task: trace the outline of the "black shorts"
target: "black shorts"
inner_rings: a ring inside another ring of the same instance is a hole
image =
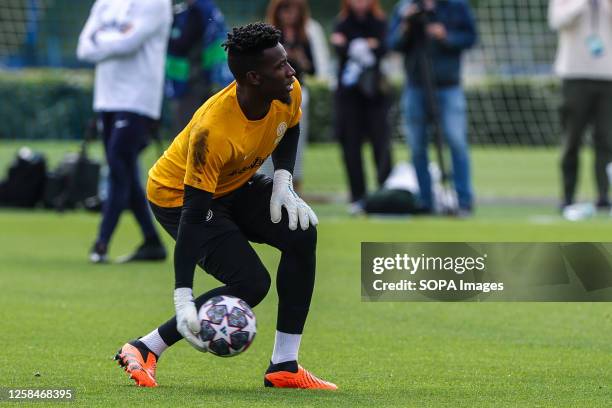
[[[199,253],[200,265],[208,272],[223,282],[228,283],[217,269],[228,271],[235,267],[230,260],[214,256],[218,254],[227,259],[229,254],[234,254],[234,258],[239,257],[237,261],[254,262],[253,256],[257,257],[248,242],[264,243],[272,246],[282,251],[291,243],[298,241],[316,241],[316,230],[312,226],[304,232],[299,228],[295,231],[289,230],[287,212],[283,209],[282,221],[277,224],[272,223],[269,209],[273,183],[270,178],[260,174],[256,174],[246,183],[238,189],[227,195],[211,200],[211,207],[207,215],[206,228],[206,236]],[[154,216],[166,231],[176,240],[178,231],[182,207],[163,208],[150,203]]]

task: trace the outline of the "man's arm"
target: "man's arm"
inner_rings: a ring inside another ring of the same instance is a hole
[[[175,282],[174,299],[178,331],[192,346],[201,351],[206,351],[204,344],[197,334],[201,331],[193,296],[193,280],[195,267],[198,261],[198,252],[204,238],[206,215],[209,210],[212,198],[212,193],[186,185],[184,185],[184,201],[180,219],[174,254]]]
[[[95,62],[95,46],[92,40],[93,35],[98,29],[98,14],[99,4],[97,1],[92,7],[88,18],[79,36],[77,50],[77,58],[82,61]]]
[[[300,129],[299,124],[288,129],[282,140],[281,140],[272,154],[272,160],[274,165],[274,169],[277,170],[283,169],[292,174],[294,169],[297,151],[298,142],[300,134]]]
[[[215,190],[220,172],[227,160],[230,146],[212,137],[206,123],[202,122],[194,125],[190,132],[184,181],[184,197],[174,254],[175,280],[174,301],[177,323],[177,330],[188,342],[198,350],[205,351],[203,343],[197,335],[201,329],[198,319],[192,291],[195,266],[199,260],[199,251],[205,239],[206,227],[206,217],[211,205],[212,197]]]
[[[168,53],[177,56],[186,56],[195,44],[201,41],[204,29],[202,19],[198,10],[194,7],[190,7],[186,12],[186,19],[185,24],[179,35],[171,37],[168,44]]]
[[[389,33],[387,36],[387,46],[393,50],[406,53],[411,51],[416,47],[422,45],[421,33],[422,29],[420,25],[424,24],[424,19],[419,15],[422,13],[432,13],[436,4],[432,1],[426,1],[420,6],[414,1],[407,0],[398,4],[394,9],[391,20]],[[431,23],[427,26],[437,25],[440,26],[440,23]],[[447,33],[444,32],[444,38]]]
[[[462,17],[458,18],[461,22],[457,27],[448,27],[445,37],[442,41],[442,44],[449,48],[461,50],[467,49],[471,47],[476,43],[477,37],[476,23],[473,15],[467,3],[458,5],[454,12]]]
[[[556,30],[562,29],[570,25],[583,13],[587,10],[589,0],[552,0],[549,2],[548,17],[548,22],[551,29]]]
[[[213,194],[209,192],[185,185],[184,192],[184,200],[180,220],[174,254],[175,282],[175,288],[192,288],[195,267],[198,261],[198,252],[203,241],[203,233],[205,226],[207,212],[210,208],[212,198]]]
[[[137,15],[122,28],[119,30],[95,30],[90,36],[90,48],[87,53],[85,59],[91,62],[97,63],[114,56],[119,56],[131,54],[138,50],[147,39],[158,30],[165,21],[164,16],[166,12],[164,2],[159,0],[149,1],[140,1]]]

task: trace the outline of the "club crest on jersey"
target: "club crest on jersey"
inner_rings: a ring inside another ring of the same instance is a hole
[[[209,209],[206,216],[206,222],[208,222],[213,218],[213,214],[212,210]]]
[[[277,145],[280,141],[284,135],[287,129],[287,123],[283,121],[283,122],[280,123],[277,128],[277,137],[274,142],[275,145]]]

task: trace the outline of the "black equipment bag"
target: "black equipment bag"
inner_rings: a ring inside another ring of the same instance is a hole
[[[90,159],[87,154],[87,149],[89,141],[95,139],[95,120],[93,119],[89,122],[79,153],[67,153],[56,168],[48,174],[44,196],[44,203],[47,208],[51,208],[61,211],[81,207],[89,207],[92,201],[98,202],[98,189],[100,177],[101,164],[97,161]]]
[[[16,157],[8,170],[7,178],[0,182],[0,206],[5,207],[33,207],[42,199],[45,186],[46,162],[45,157],[41,154],[33,152],[28,147],[22,147],[18,152]]]
[[[86,200],[95,199],[98,195],[98,188],[101,165],[97,162],[90,159],[81,152],[76,154],[67,154],[59,164],[58,167],[48,174],[44,197],[44,203],[47,208],[51,208],[61,211],[78,207],[84,207]]]
[[[364,204],[365,213],[372,214],[404,215],[407,214],[418,214],[423,212],[417,196],[411,192],[406,190],[382,188],[366,197]]]

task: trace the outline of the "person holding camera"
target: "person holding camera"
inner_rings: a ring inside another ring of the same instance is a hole
[[[468,150],[466,101],[461,83],[461,57],[463,52],[474,45],[477,39],[476,24],[471,10],[466,0],[403,0],[397,4],[392,15],[388,39],[390,48],[403,53],[407,80],[403,101],[407,122],[408,143],[412,153],[412,159],[417,175],[423,209],[427,212],[434,212],[431,177],[429,171],[428,146],[429,138],[428,129],[434,120],[440,122],[432,124],[439,126],[450,149],[452,161],[452,178],[458,201],[458,215],[469,216],[473,210],[473,195],[470,172],[470,159]]]
[[[560,114],[564,137],[561,164],[563,187],[562,210],[574,202],[578,171],[578,154],[587,126],[593,125],[592,140],[595,156],[594,169],[598,194],[596,204],[598,209],[605,210],[611,208],[608,196],[609,182],[605,168],[612,159],[612,52],[612,2],[605,0],[550,0],[548,18],[550,27],[559,32],[559,41],[554,71],[562,78],[562,102]]]

